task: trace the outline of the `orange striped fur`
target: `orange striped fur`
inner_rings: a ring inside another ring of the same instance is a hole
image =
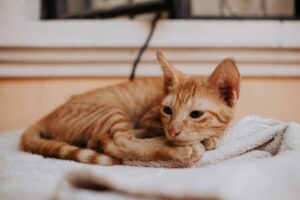
[[[102,88],[79,95],[74,96],[62,105],[25,131],[21,140],[21,146],[23,150],[49,157],[73,160],[79,162],[103,165],[121,164],[123,160],[139,160],[143,161],[158,160],[175,160],[187,163],[192,163],[200,159],[203,151],[200,141],[209,149],[214,148],[228,126],[233,114],[233,108],[239,92],[239,76],[237,68],[232,60],[227,59],[220,64],[209,78],[189,77],[173,68],[160,52],[156,55],[164,73],[164,81],[156,79],[142,79],[124,83],[119,85]],[[191,111],[195,109],[205,113],[198,119],[192,119],[188,117]],[[166,114],[163,107],[168,107],[174,111],[172,115]]]
[[[216,68],[210,77],[206,78],[196,77],[198,76],[189,77],[175,69],[171,65],[161,53],[158,53],[157,57],[162,67],[164,74],[166,91],[167,93],[161,104],[160,112],[163,125],[167,138],[177,145],[186,145],[202,141],[202,142],[207,150],[214,149],[226,131],[233,117],[233,109],[237,100],[239,95],[240,75],[237,67],[234,61],[228,58],[223,60]],[[167,108],[172,111],[172,114],[167,113],[163,110]],[[196,112],[200,116],[194,116]]]

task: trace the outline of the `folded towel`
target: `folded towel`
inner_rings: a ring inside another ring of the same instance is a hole
[[[116,166],[106,167],[84,164],[72,161],[49,158],[45,158],[39,155],[19,151],[19,141],[22,130],[4,133],[0,133],[0,199],[29,199],[48,199],[52,197],[59,199],[137,199],[148,198],[185,199],[189,198],[200,199],[261,200],[271,199],[276,200],[300,200],[300,125],[295,123],[288,124],[258,117],[246,117],[237,122],[222,141],[218,149],[206,152],[203,159],[192,168],[175,169],[129,166]],[[141,163],[145,165],[162,166],[160,162]],[[132,164],[139,164],[137,161]]]
[[[235,124],[228,132],[217,149],[205,152],[203,158],[191,168],[183,169],[147,168],[127,167],[125,171],[117,167],[112,170],[106,170],[93,168],[89,170],[81,170],[72,172],[63,179],[59,185],[55,193],[55,199],[101,199],[146,199],[150,198],[161,199],[200,199],[249,200],[270,199],[274,200],[293,199],[300,199],[300,125],[296,123],[290,123],[288,124],[273,120],[251,116],[242,119]],[[173,164],[168,161],[153,162],[125,161],[129,165],[159,167],[167,167]]]

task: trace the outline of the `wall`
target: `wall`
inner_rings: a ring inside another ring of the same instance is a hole
[[[0,131],[27,127],[65,101],[73,94],[79,93],[91,89],[121,82],[128,79],[124,76],[130,73],[132,63],[137,53],[137,48],[55,48],[1,47],[0,52]],[[197,48],[159,48],[167,57],[173,65],[190,75],[197,74],[207,75],[211,73],[214,67],[225,57],[235,57],[243,77],[242,80],[241,95],[236,114],[236,118],[253,114],[288,121],[300,121],[300,50],[295,48],[216,48]],[[158,76],[162,73],[155,58],[156,49],[150,48],[144,55],[137,72],[137,77]]]
[[[149,21],[109,20],[40,21],[39,16],[40,0],[0,0],[0,131],[26,127],[47,113],[66,100],[70,95],[97,87],[113,84],[125,80],[124,76],[129,74],[133,60],[149,32]],[[161,49],[174,65],[188,74],[195,74],[208,75],[220,60],[226,57],[235,57],[243,77],[241,98],[237,110],[237,118],[245,115],[254,114],[280,119],[286,121],[299,121],[300,81],[300,21],[251,21],[182,20],[164,20],[157,23],[157,28],[150,43],[150,47],[143,57],[137,72],[138,76],[158,76],[160,71],[155,60],[155,51]]]
[[[50,78],[28,79],[0,79],[0,108],[1,112],[0,119],[0,131],[27,127],[65,101],[72,95],[86,91],[97,87],[101,87],[122,82],[128,80],[125,78],[115,78],[112,77],[108,78]],[[282,78],[243,78],[242,83],[240,100],[237,107],[236,118],[253,114],[288,121],[296,121],[300,122],[300,79]]]

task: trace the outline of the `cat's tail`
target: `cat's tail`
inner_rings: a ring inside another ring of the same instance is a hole
[[[21,139],[21,148],[25,151],[42,155],[46,157],[60,158],[63,159],[76,161],[84,163],[93,164],[104,166],[116,165],[121,163],[121,161],[117,159],[98,152],[90,149],[82,148],[75,146],[69,144],[61,141],[52,140],[50,139],[46,139],[42,137],[42,130],[39,125],[34,125],[25,131]]]

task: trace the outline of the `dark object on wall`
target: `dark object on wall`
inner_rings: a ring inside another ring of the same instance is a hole
[[[66,1],[64,0],[42,0],[41,18],[44,19],[57,19],[61,18],[58,16],[63,16],[66,11]]]
[[[111,9],[102,9],[89,11],[89,10],[81,12],[69,14],[67,11],[67,0],[42,0],[42,13],[41,15],[42,19],[90,19],[101,18],[101,19],[117,17],[122,16],[132,16],[141,14],[157,12],[158,10],[162,11],[166,11],[168,13],[168,17],[173,19],[180,18],[189,18],[190,14],[190,0],[162,0],[152,1],[140,3],[134,3],[126,5],[119,6]]]
[[[132,81],[135,77],[135,75],[136,69],[139,63],[144,52],[148,47],[150,41],[155,30],[157,21],[159,20],[161,13],[161,12],[159,9],[156,14],[151,23],[151,26],[149,34],[144,44],[140,49],[138,53],[137,57],[133,63],[133,65],[131,73],[129,79]]]
[[[231,19],[234,20],[249,20],[247,19],[256,20],[300,20],[300,0],[294,0],[294,7],[295,7],[293,15],[268,15],[266,9],[266,4],[265,0],[261,0],[263,9],[265,13],[261,16],[241,16],[233,12],[231,6],[231,2],[225,0],[221,0],[219,5],[221,9],[226,9],[232,13],[229,15],[218,15],[220,16],[212,15],[194,15],[191,11],[191,0],[153,0],[140,3],[135,3],[134,4],[132,0],[128,0],[128,4],[121,5],[108,9],[101,9],[91,10],[92,6],[91,0],[82,0],[83,7],[80,11],[70,12],[69,7],[68,0],[42,0],[42,19],[96,19],[101,18],[101,19],[118,17],[123,16],[128,16],[131,18],[136,15],[148,13],[154,13],[160,10],[167,13],[167,17],[173,19],[202,19],[225,20]]]
[[[295,0],[295,13],[296,17],[300,18],[300,0]]]
[[[42,19],[64,19],[101,18],[111,18],[120,16],[127,15],[131,17],[135,15],[147,13],[154,12],[156,13],[151,23],[151,26],[149,34],[144,44],[140,49],[136,58],[133,64],[131,73],[129,77],[131,81],[135,78],[136,69],[139,63],[144,52],[148,47],[150,41],[155,30],[156,24],[160,16],[162,11],[166,11],[168,13],[168,17],[173,19],[180,18],[188,18],[190,15],[190,0],[165,0],[153,1],[135,4],[131,4],[124,6],[120,6],[112,9],[106,10],[97,10],[71,14],[66,14],[67,8],[67,4],[66,0],[42,0]]]
[[[240,20],[247,19],[258,20],[262,19],[275,20],[300,20],[300,0],[295,0],[295,9],[294,16],[286,17],[288,16],[279,16],[271,17],[267,16],[259,17],[243,17],[234,15],[230,16],[191,16],[191,0],[156,0],[140,3],[133,3],[129,0],[127,5],[122,5],[109,9],[104,9],[92,10],[88,9],[91,5],[91,0],[87,0],[81,1],[87,9],[79,12],[78,11],[73,13],[68,12],[68,0],[42,0],[42,6],[41,17],[46,20],[53,19],[102,19],[118,17],[123,16],[128,16],[132,18],[137,15],[141,14],[150,13],[156,13],[151,23],[151,26],[149,34],[145,41],[144,45],[141,47],[135,60],[133,63],[132,69],[129,79],[133,80],[135,76],[135,72],[138,65],[144,52],[148,47],[148,45],[155,30],[156,23],[160,17],[161,12],[166,12],[168,18],[175,19],[215,19],[219,20],[223,19],[227,20],[228,19]],[[222,1],[224,5],[225,0]],[[264,9],[265,11],[265,4]]]

